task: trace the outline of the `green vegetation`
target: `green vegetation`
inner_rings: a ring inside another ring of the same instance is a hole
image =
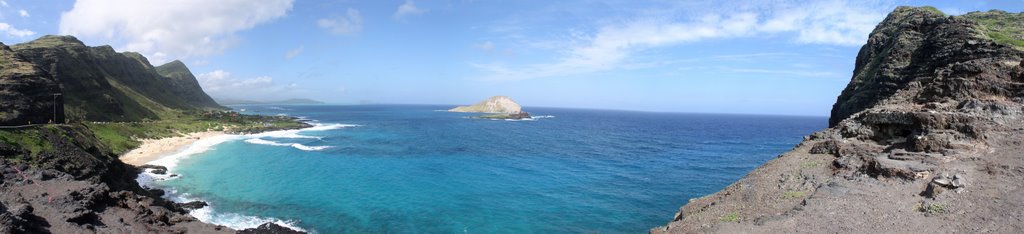
[[[920,203],[915,206],[914,210],[916,211],[925,213],[931,215],[938,214],[942,214],[947,212],[947,208],[946,206],[942,204],[932,203],[928,205],[924,205],[924,203]]]
[[[793,199],[802,198],[805,196],[805,192],[803,191],[786,191],[785,193],[784,191],[783,197],[787,199]]]
[[[996,10],[985,12],[972,12],[962,16],[966,18],[970,19],[978,23],[980,27],[980,33],[998,43],[1011,46],[1019,50],[1024,50],[1024,13],[1012,13]]]
[[[63,46],[68,45],[69,42],[78,41],[72,37],[52,35],[47,35],[34,40],[29,43],[25,43],[14,45],[13,46],[28,48],[49,48]]]
[[[1021,39],[1005,32],[990,31],[986,34],[998,43],[1011,45],[1015,48],[1024,50],[1024,39]],[[1019,31],[1016,35],[1020,35]]]
[[[940,10],[932,6],[922,6],[924,7],[920,7],[920,9],[923,9],[927,11],[941,15],[946,16],[946,14]]]
[[[94,122],[85,124],[103,144],[109,147],[115,154],[122,154],[137,147],[142,139],[155,139],[179,136],[190,133],[212,130],[219,131],[226,131],[230,133],[248,133],[282,129],[292,129],[306,127],[304,123],[296,121],[292,117],[276,116],[242,115],[235,112],[225,111],[210,111],[202,113],[168,111],[162,120],[154,121],[107,123],[100,123]]]
[[[0,141],[12,146],[23,149],[28,151],[33,158],[42,153],[51,152],[54,150],[53,145],[43,137],[42,131],[49,131],[53,129],[49,128],[29,128],[31,129],[13,130],[0,130]]]
[[[739,220],[739,216],[736,212],[732,212],[721,217],[720,220],[720,221],[725,222],[735,222]]]
[[[806,162],[802,162],[800,166],[805,169],[814,168],[818,167],[820,164],[819,162],[811,161],[804,161]]]
[[[25,152],[26,153],[0,154],[0,159],[28,163],[33,166],[38,166],[43,159],[44,154],[57,151],[50,140],[52,136],[59,136],[64,139],[68,139],[68,136],[63,136],[63,133],[58,126],[46,126],[42,127],[36,127],[24,129],[10,130],[0,130],[0,143],[11,146],[13,150]]]

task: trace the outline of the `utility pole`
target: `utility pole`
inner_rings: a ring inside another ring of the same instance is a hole
[[[56,99],[57,97],[62,95],[62,93],[54,93],[53,95],[52,93],[53,99],[53,103],[52,101],[53,109],[53,117],[51,121],[52,122],[55,124],[57,123],[56,113],[57,111],[57,106]]]

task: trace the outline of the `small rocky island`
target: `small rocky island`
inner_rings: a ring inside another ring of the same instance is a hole
[[[514,120],[531,118],[528,112],[522,111],[520,105],[507,96],[494,96],[476,104],[468,106],[460,106],[447,110],[450,112],[487,113],[487,115],[478,116],[475,118],[496,119],[509,119]]]

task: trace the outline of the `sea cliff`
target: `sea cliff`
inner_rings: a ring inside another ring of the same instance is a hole
[[[812,134],[793,149],[768,162],[719,192],[690,200],[666,226],[651,229],[650,233],[743,232],[775,233],[780,232],[832,233],[841,232],[924,233],[929,232],[1018,232],[1022,227],[1024,200],[1024,117],[1024,54],[1021,50],[1024,15],[997,11],[969,13],[961,16],[947,16],[931,7],[898,7],[878,25],[858,54],[852,79],[833,107],[828,129]]]

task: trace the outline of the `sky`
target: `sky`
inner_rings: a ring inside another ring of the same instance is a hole
[[[48,34],[74,35],[90,46],[111,45],[118,51],[136,51],[146,56],[155,66],[178,59],[187,63],[205,91],[215,98],[266,100],[310,98],[336,104],[470,104],[494,95],[507,95],[526,107],[556,107],[681,112],[827,116],[838,95],[851,78],[856,56],[871,30],[897,5],[933,6],[951,15],[996,9],[1013,12],[1024,12],[1024,0],[990,1],[880,1],[876,0],[770,1],[599,1],[377,0],[373,1],[217,0],[0,0],[0,41],[8,45],[29,41]]]

